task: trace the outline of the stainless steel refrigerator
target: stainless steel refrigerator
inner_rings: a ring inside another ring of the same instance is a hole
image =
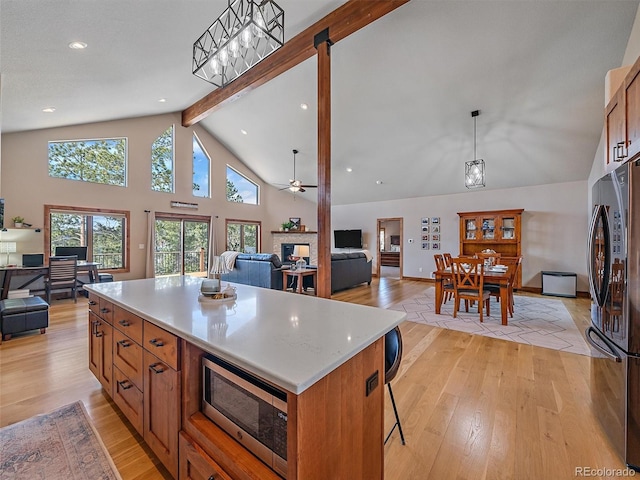
[[[591,392],[593,408],[610,440],[628,465],[640,471],[640,161],[625,163],[598,181],[593,188],[593,208],[588,241],[588,272],[591,295],[591,325],[586,331],[586,338],[602,355],[591,359]]]

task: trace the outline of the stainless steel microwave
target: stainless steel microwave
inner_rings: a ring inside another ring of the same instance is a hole
[[[203,398],[202,405],[204,414],[279,474],[286,478],[287,474],[287,401],[286,392],[280,390],[215,356],[206,356],[202,358],[203,376]]]

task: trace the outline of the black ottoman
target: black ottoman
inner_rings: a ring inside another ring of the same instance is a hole
[[[25,298],[7,299],[0,301],[0,341],[10,339],[12,334],[36,329],[40,329],[40,333],[43,334],[48,326],[48,312],[49,304],[38,296]]]

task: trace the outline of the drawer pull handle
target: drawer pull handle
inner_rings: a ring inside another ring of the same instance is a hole
[[[131,325],[129,321],[125,319],[123,319],[118,322],[121,326],[126,327],[130,326]]]
[[[119,381],[118,383],[123,390],[125,390],[129,389],[134,385],[132,384],[126,380],[122,381]]]
[[[92,300],[87,303],[91,306],[93,306],[97,305],[97,302],[96,302]]]
[[[126,340],[121,340],[116,343],[120,344],[123,348],[127,348],[131,346],[131,343]]]
[[[110,310],[107,308],[103,308],[99,311],[104,314],[109,313]]]
[[[163,365],[160,363],[152,363],[154,364],[150,364],[149,367],[154,373],[159,374],[164,372],[166,370],[163,368],[157,368],[159,365]]]
[[[148,342],[151,344],[155,346],[156,347],[160,347],[164,346],[164,342],[162,340],[158,339],[152,339]]]

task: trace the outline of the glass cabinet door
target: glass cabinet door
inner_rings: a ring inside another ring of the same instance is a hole
[[[504,217],[502,220],[501,230],[502,240],[511,240],[515,239],[515,217]]]
[[[477,238],[476,235],[476,220],[474,219],[466,219],[464,223],[465,227],[465,239],[468,240],[473,240]]]
[[[482,223],[481,227],[482,231],[482,238],[486,240],[491,240],[495,239],[495,217],[482,217]]]

